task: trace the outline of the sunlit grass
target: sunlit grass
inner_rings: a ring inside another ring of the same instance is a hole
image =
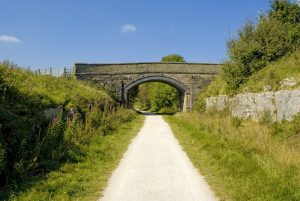
[[[296,89],[300,87],[300,51],[297,51],[292,54],[287,55],[278,61],[272,63],[267,66],[261,70],[250,76],[244,84],[240,85],[239,89],[235,91],[231,91],[227,89],[227,85],[225,81],[222,77],[222,75],[218,75],[199,95],[196,105],[196,110],[203,110],[204,108],[205,98],[212,97],[220,95],[233,95],[238,93],[255,92],[262,92],[267,89],[270,91],[285,90],[291,90]],[[291,79],[295,81],[295,85],[291,86],[281,84],[286,79]]]
[[[83,104],[88,102],[92,103],[96,101],[100,103],[104,103],[107,101],[112,101],[111,97],[105,92],[88,85],[86,82],[80,81],[72,77],[54,77],[47,75],[36,75],[30,72],[27,72],[22,69],[11,69],[3,65],[0,65],[1,80],[9,87],[12,87],[16,89],[20,95],[35,97],[48,108],[50,106],[63,105],[67,104],[66,107],[69,108],[73,107],[79,104]]]
[[[209,114],[187,113],[173,116],[166,116],[165,118],[170,124],[174,133],[196,167],[205,175],[206,179],[219,198],[222,200],[251,200],[260,201],[273,200],[292,201],[300,200],[300,136],[298,131],[294,136],[286,137],[273,135],[277,128],[270,124],[264,124],[248,121],[244,121],[236,123],[237,120],[223,114]],[[283,125],[283,129],[287,129],[288,125]]]
[[[290,55],[286,56],[279,61],[271,64],[262,70],[257,72],[249,78],[247,82],[240,86],[240,91],[245,91],[245,90],[253,92],[260,92],[264,90],[264,87],[269,86],[271,90],[275,91],[285,89],[294,89],[300,87],[300,51],[296,51],[296,52]],[[294,86],[286,86],[282,85],[281,81],[288,78],[293,78],[296,83]]]

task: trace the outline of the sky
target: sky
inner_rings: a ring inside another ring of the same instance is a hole
[[[71,67],[76,63],[114,63],[137,62],[158,62],[163,56],[174,53],[182,55],[187,62],[220,63],[227,59],[226,45],[227,41],[235,36],[238,29],[242,27],[244,23],[250,20],[256,20],[259,14],[269,9],[269,0],[143,0],[0,0],[0,61],[7,60],[32,69],[54,67],[54,68]]]

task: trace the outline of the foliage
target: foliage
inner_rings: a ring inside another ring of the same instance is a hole
[[[256,24],[249,22],[238,32],[237,38],[230,40],[228,44],[229,60],[225,62],[222,73],[205,88],[200,94],[196,106],[196,110],[203,111],[205,104],[205,99],[209,97],[228,94],[233,95],[237,93],[254,92],[261,92],[267,90],[296,89],[300,84],[300,64],[299,60],[300,26],[299,18],[300,14],[300,7],[290,2],[277,1],[271,4],[272,8],[269,11],[261,16]],[[296,85],[292,86],[286,86],[281,83],[286,79],[291,79],[295,80]]]
[[[63,161],[67,160],[68,152],[74,145],[74,139],[68,126],[69,110],[72,106],[78,113],[77,124],[82,126],[88,113],[92,108],[96,107],[101,111],[106,110],[108,113],[111,109],[107,109],[107,105],[113,105],[111,98],[105,92],[97,90],[85,83],[71,78],[56,78],[49,76],[36,75],[21,69],[13,69],[4,65],[0,65],[0,189],[15,185],[20,181],[29,179],[42,173],[58,167]],[[61,113],[55,118],[47,115],[49,108],[61,109]]]
[[[295,116],[291,122],[287,121],[284,121],[279,123],[275,123],[272,127],[272,135],[280,138],[285,140],[289,138],[296,138],[300,136],[300,114],[299,114]]]
[[[234,92],[236,93],[255,92],[262,92],[266,90],[266,86],[271,91],[284,90],[291,90],[299,88],[300,84],[300,51],[298,50],[293,53],[285,56],[281,59],[268,65],[260,71],[256,72],[248,78],[246,82],[240,85],[238,90]],[[231,91],[227,89],[227,85],[225,81],[222,76],[217,76],[200,94],[197,101],[196,106],[196,111],[204,111],[205,101],[206,98],[215,96],[228,94],[231,95],[235,94]],[[282,84],[285,79],[293,79],[296,85],[292,86]]]
[[[300,173],[300,152],[299,117],[292,122],[287,122],[280,124],[275,128],[271,125],[258,123],[246,120],[233,119],[230,115],[226,115],[217,113],[210,114],[198,113],[179,113],[172,116],[165,116],[165,118],[170,125],[175,135],[194,164],[201,172],[220,200],[227,200],[238,201],[242,200],[253,201],[263,201],[267,200],[278,201],[293,201],[300,200],[300,195],[299,191],[300,185],[299,181]],[[291,134],[285,134],[286,131]],[[285,137],[277,137],[281,135]]]
[[[180,99],[178,90],[167,84],[154,82],[142,84],[137,87],[133,89],[128,93],[129,105],[141,110],[149,110],[153,112],[162,112],[173,113],[177,111],[179,107],[179,99]],[[184,58],[180,55],[176,54],[171,54],[161,58],[161,62],[185,62]]]
[[[145,83],[138,86],[137,87],[137,94],[135,94],[134,99],[134,107],[140,110],[149,110],[151,107],[150,100],[151,88],[153,88],[153,83]]]
[[[136,103],[135,105],[140,109],[149,110],[154,112],[158,112],[169,111],[174,112],[178,110],[179,106],[179,92],[175,88],[163,83],[153,82],[155,83],[149,83],[141,84],[139,87],[139,91],[136,99]]]
[[[38,178],[32,182],[23,182],[15,192],[11,192],[10,200],[29,200],[34,201],[41,200],[45,201],[60,200],[97,200],[101,195],[101,191],[106,185],[111,173],[117,166],[122,156],[132,139],[138,132],[143,123],[144,116],[136,114],[133,110],[121,109],[112,113],[111,122],[113,120],[114,130],[106,131],[106,134],[103,133],[102,125],[90,128],[87,122],[85,125],[76,123],[68,126],[66,135],[72,137],[75,144],[76,140],[78,145],[68,150],[68,162],[64,163],[59,169],[50,172],[42,178]],[[95,119],[102,119],[102,117],[107,115],[95,108],[86,116],[92,115]]]
[[[285,89],[294,89],[299,87],[300,82],[300,51],[298,50],[291,54],[284,57],[280,60],[269,65],[263,69],[258,72],[253,74],[245,83],[241,85],[239,91],[242,92],[246,90],[253,92],[259,92],[264,91],[264,87],[267,86],[273,91]],[[295,80],[296,85],[292,86],[286,86],[282,85],[282,81],[287,78],[291,78]]]
[[[268,12],[260,16],[257,24],[249,22],[245,24],[243,28],[238,33],[237,38],[233,39],[228,42],[228,47],[229,61],[226,62],[223,71],[223,77],[227,84],[228,89],[232,91],[236,91],[242,83],[246,82],[249,77],[266,66],[268,64],[279,59],[285,55],[294,51],[299,48],[300,42],[300,7],[294,3],[283,0],[277,0],[272,3],[271,8]]]
[[[175,54],[169,54],[169,55],[162,57],[161,62],[167,63],[170,62],[185,62],[185,60],[181,55]]]
[[[200,111],[204,111],[205,109],[205,99],[209,97],[217,96],[219,95],[226,94],[226,83],[222,77],[221,76],[217,76],[203,91],[199,94],[198,99],[195,105],[195,110]]]

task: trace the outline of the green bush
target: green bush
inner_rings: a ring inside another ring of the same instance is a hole
[[[161,62],[166,62],[164,63],[169,62],[185,62],[184,56],[183,58],[181,55],[175,54],[169,54],[169,55],[162,57]]]
[[[141,84],[139,87],[139,91],[136,100],[135,106],[139,109],[146,110],[144,109],[149,110],[153,112],[157,112],[170,111],[175,112],[178,110],[179,106],[179,94],[178,90],[173,87],[163,83],[153,82],[155,83],[149,83]]]
[[[272,128],[272,132],[271,132],[273,136],[280,138],[285,139],[292,137],[300,136],[300,114],[299,114],[295,116],[292,121],[284,121],[279,123],[275,123]]]
[[[299,87],[300,71],[299,71],[300,31],[300,6],[289,1],[279,0],[272,2],[270,10],[260,15],[256,23],[248,22],[238,31],[237,36],[228,42],[228,51],[229,59],[225,62],[221,73],[200,93],[195,109],[199,111],[204,111],[205,107],[205,99],[209,97],[221,95],[234,95],[238,93],[251,92],[263,92],[268,86],[268,90],[293,89]],[[294,87],[281,86],[281,82],[287,78],[293,78],[298,82]]]
[[[227,84],[229,91],[236,91],[242,83],[244,83],[251,75],[265,67],[268,64],[279,59],[285,55],[294,51],[299,48],[300,40],[300,7],[296,4],[289,1],[279,0],[272,3],[270,10],[260,16],[257,23],[246,23],[242,29],[238,33],[237,38],[230,40],[228,44],[229,61],[226,62],[223,71],[223,77]]]

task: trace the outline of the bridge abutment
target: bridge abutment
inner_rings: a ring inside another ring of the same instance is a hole
[[[184,112],[190,111],[192,108],[192,103],[191,96],[187,91],[184,95],[182,110]]]

